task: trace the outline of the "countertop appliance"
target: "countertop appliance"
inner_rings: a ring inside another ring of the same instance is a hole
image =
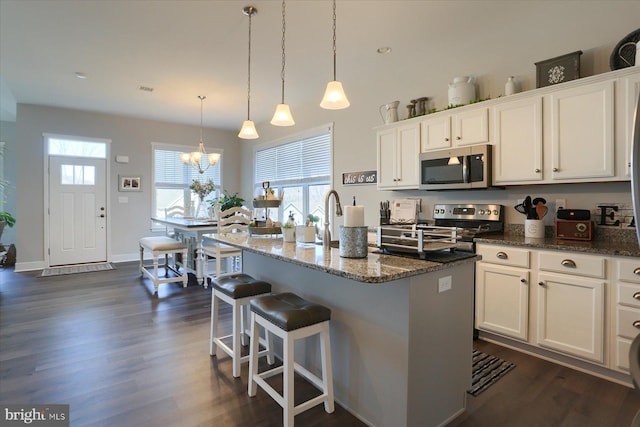
[[[425,259],[442,262],[458,259],[476,253],[473,238],[494,233],[502,233],[504,229],[504,206],[496,204],[435,204],[433,210],[433,224],[393,225],[379,227],[377,245],[385,253],[419,257]],[[446,256],[442,254],[445,250],[450,254]]]
[[[420,181],[419,188],[423,190],[479,189],[491,187],[491,155],[492,149],[491,145],[485,144],[452,149],[439,150],[421,153],[419,157]]]

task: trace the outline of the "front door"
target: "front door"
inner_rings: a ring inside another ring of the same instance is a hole
[[[49,265],[53,266],[106,261],[106,159],[57,156],[49,156]]]

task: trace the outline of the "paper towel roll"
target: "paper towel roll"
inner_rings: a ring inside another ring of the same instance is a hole
[[[355,205],[357,206],[345,206],[344,213],[344,227],[360,227],[364,226],[364,206]]]

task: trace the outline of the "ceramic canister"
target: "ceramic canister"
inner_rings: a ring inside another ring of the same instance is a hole
[[[448,95],[448,99],[449,105],[466,105],[476,98],[476,90],[475,85],[471,82],[472,78],[464,76],[466,77],[455,77],[452,83],[449,84]]]

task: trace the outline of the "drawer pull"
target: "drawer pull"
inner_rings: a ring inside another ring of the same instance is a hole
[[[633,294],[633,298],[637,300],[640,300],[640,292],[636,292]]]
[[[566,260],[562,260],[561,265],[570,268],[575,268],[577,267],[575,262],[573,260],[569,259],[564,259]]]
[[[544,286],[545,285],[543,281],[539,281],[541,282],[538,282],[539,287],[540,286]]]
[[[500,259],[508,259],[508,255],[504,252],[501,251],[496,254],[496,257]]]
[[[637,320],[633,322],[632,325],[636,328],[640,329],[640,320]]]
[[[526,284],[527,282],[525,278],[521,278],[520,281],[521,283]]]
[[[635,269],[634,269],[633,273],[636,275],[640,275],[640,267],[639,267]]]

